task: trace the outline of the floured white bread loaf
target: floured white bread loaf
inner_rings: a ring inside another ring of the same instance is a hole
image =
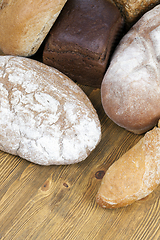
[[[81,89],[77,85],[64,75],[58,71],[39,62],[27,58],[8,56],[1,56],[0,59],[0,150],[19,156],[34,163],[42,165],[61,164],[71,164],[84,160],[100,141],[101,137],[101,126],[97,114],[90,101]]]
[[[155,126],[160,118],[160,41],[160,4],[153,9],[145,14],[124,37],[121,41],[116,50],[111,61],[111,63],[104,77],[101,88],[102,104],[106,113],[115,123],[124,128],[135,133],[143,133]]]
[[[24,1],[16,0],[0,0],[0,48],[3,52],[5,54],[24,56],[30,56],[34,54],[38,49],[54,23],[63,7],[66,2],[66,0],[23,0]]]
[[[117,208],[126,206],[136,201],[145,197],[151,193],[160,183],[160,128],[155,127],[154,129],[146,133],[144,137],[132,148],[127,152],[118,160],[112,164],[105,174],[102,180],[101,185],[97,194],[96,199],[97,203],[102,207],[107,208]]]

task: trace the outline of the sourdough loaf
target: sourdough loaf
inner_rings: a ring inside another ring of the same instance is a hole
[[[54,23],[63,7],[66,1],[67,0],[33,0],[35,1],[29,0],[25,0],[21,1],[17,0],[0,0],[0,48],[3,52],[5,54],[24,56],[30,56],[34,54],[38,49]]]
[[[60,164],[72,164],[84,160],[96,146],[99,142],[101,138],[101,126],[96,111],[87,97],[81,89],[77,85],[64,75],[57,70],[34,60],[28,58],[8,56],[0,56],[0,150],[19,156],[34,163],[43,165]]]
[[[146,133],[144,137],[132,148],[122,156],[122,157],[112,164],[105,174],[103,178],[98,192],[96,198],[97,203],[102,207],[107,208],[117,208],[126,206],[131,204],[136,201],[145,197],[151,193],[160,183],[160,128],[155,127],[154,129]]]
[[[160,47],[160,5],[158,5],[143,16],[122,39],[112,57],[110,65],[104,77],[101,88],[102,104],[106,113],[115,123],[124,128],[135,133],[143,133],[155,126],[160,118],[160,104],[159,106],[160,98]]]

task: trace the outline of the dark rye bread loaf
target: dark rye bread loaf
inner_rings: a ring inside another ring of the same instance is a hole
[[[100,87],[102,79],[104,75],[108,61],[109,56],[114,42],[123,26],[123,20],[118,9],[111,1],[101,0],[68,0],[66,4],[53,27],[52,28],[47,38],[43,54],[43,62],[48,65],[52,66],[69,76],[73,80],[81,84],[96,87]]]

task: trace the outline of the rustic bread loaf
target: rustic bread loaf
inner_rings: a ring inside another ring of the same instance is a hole
[[[17,0],[0,0],[0,48],[3,52],[5,54],[24,56],[30,56],[34,54],[38,49],[58,16],[66,1],[67,0],[46,0],[48,1],[42,0],[25,0],[21,1]]]
[[[159,0],[137,0],[139,1],[133,0],[114,0],[115,3],[122,13],[123,17],[124,17],[127,28],[129,28],[137,21],[141,18],[144,13],[150,10],[155,6],[159,4],[160,2]]]
[[[87,97],[81,89],[77,85],[64,75],[57,70],[34,60],[28,58],[8,56],[0,56],[0,143],[0,150],[19,156],[34,163],[43,165],[60,164],[72,164],[84,160],[96,146],[99,142],[101,138],[101,126],[96,111]]]
[[[98,192],[96,198],[97,203],[102,207],[107,208],[117,208],[126,206],[136,201],[145,197],[151,193],[160,183],[160,128],[155,127],[154,129],[146,133],[144,137],[132,148],[122,156],[122,157],[112,164],[105,174],[103,178]]]
[[[124,37],[117,48],[112,58],[111,63],[104,77],[101,88],[102,102],[106,114],[116,123],[120,126],[128,130],[138,134],[143,133],[155,126],[160,118],[160,104],[159,106],[160,98],[160,47],[160,4],[153,9],[146,13],[132,28]]]
[[[123,19],[118,9],[111,0],[106,0],[68,0],[56,22],[53,26],[45,42],[45,46],[43,54],[43,62],[48,65],[52,66],[59,70],[68,76],[73,80],[81,84],[93,87],[100,87],[103,77],[105,73],[108,61],[111,51],[119,37],[122,30],[123,23]]]

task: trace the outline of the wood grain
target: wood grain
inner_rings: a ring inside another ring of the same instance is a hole
[[[130,240],[149,239],[160,240],[160,226],[159,222],[160,212],[160,187],[147,197],[127,207],[119,209],[111,210],[103,209],[96,204],[95,197],[101,182],[102,177],[110,165],[129,149],[138,142],[142,135],[136,135],[125,130],[119,127],[110,120],[105,114],[101,105],[100,90],[82,86],[82,88],[88,96],[96,109],[100,119],[102,127],[102,139],[100,143],[97,147],[86,160],[80,163],[68,166],[41,166],[33,164],[20,158],[0,151],[0,239],[11,240],[55,240],[91,240],[95,239],[99,240]]]

